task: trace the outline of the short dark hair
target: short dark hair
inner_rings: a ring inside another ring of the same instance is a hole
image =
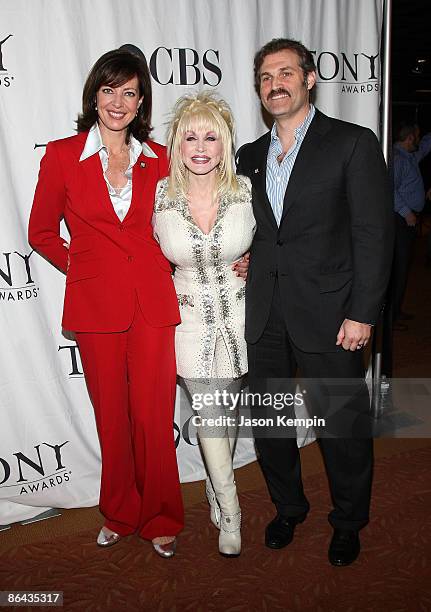
[[[143,96],[143,100],[138,109],[138,114],[128,127],[127,140],[131,133],[140,142],[146,141],[152,129],[151,124],[152,98],[151,81],[147,63],[144,56],[140,57],[126,50],[113,50],[104,54],[96,61],[89,74],[84,85],[82,100],[82,114],[78,115],[77,124],[77,132],[88,131],[98,119],[95,100],[97,92],[103,84],[112,87],[119,87],[135,76],[137,77],[139,84],[139,97]]]
[[[393,135],[394,142],[404,142],[408,136],[412,135],[416,135],[416,131],[418,130],[418,125],[412,121],[401,120],[395,127]]]
[[[299,61],[299,65],[303,71],[305,84],[308,74],[316,71],[316,67],[312,53],[300,42],[292,39],[280,38],[275,38],[266,44],[255,54],[254,61],[254,75],[256,91],[259,93],[260,89],[260,70],[266,56],[286,49],[293,51],[298,55]]]

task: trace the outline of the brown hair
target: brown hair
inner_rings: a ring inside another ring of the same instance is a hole
[[[393,134],[394,138],[394,142],[403,142],[411,135],[416,135],[419,128],[418,124],[409,121],[401,120],[395,127]]]
[[[98,119],[98,115],[95,102],[97,91],[104,85],[115,87],[121,86],[136,75],[139,83],[139,97],[143,97],[142,103],[139,107],[137,117],[128,125],[127,141],[131,133],[140,142],[146,141],[152,128],[151,124],[152,96],[150,75],[145,57],[138,57],[127,50],[114,50],[106,53],[99,58],[92,68],[86,80],[83,91],[82,104],[82,114],[78,115],[77,124],[77,132],[88,131]]]
[[[308,73],[316,71],[316,67],[312,53],[300,42],[292,39],[280,38],[274,38],[260,49],[255,55],[254,60],[254,70],[255,88],[258,93],[260,92],[260,70],[266,56],[286,49],[294,52],[298,55],[299,65],[303,72],[304,78],[304,84],[306,84]]]

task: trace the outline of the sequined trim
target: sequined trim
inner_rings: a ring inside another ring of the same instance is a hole
[[[228,533],[233,533],[239,530],[241,526],[241,511],[240,511],[232,515],[222,515],[221,518],[222,530]]]
[[[245,298],[245,285],[238,290],[237,291],[235,295],[237,301],[239,301],[244,298]]]
[[[201,365],[201,371],[198,367],[197,377],[203,377],[209,379],[211,372],[212,363],[214,348],[214,341],[216,330],[216,319],[214,305],[214,298],[212,294],[208,272],[205,263],[204,251],[205,247],[205,235],[195,229],[190,228],[190,235],[192,243],[192,250],[196,266],[196,274],[198,283],[202,289],[202,299],[203,317],[206,330],[203,336],[198,363]]]
[[[185,294],[177,294],[178,303],[180,307],[187,306],[194,307],[194,299],[193,295]]]
[[[168,179],[166,178],[158,182],[156,193],[154,210],[157,213],[168,210],[176,210],[182,214],[183,212],[183,202],[179,199],[172,200],[167,196],[168,184]]]
[[[226,269],[223,265],[220,257],[221,251],[222,226],[218,226],[213,233],[213,242],[210,247],[211,251],[210,253],[216,273],[216,281],[218,284],[220,302],[219,303],[221,320],[224,324],[227,340],[231,350],[231,357],[234,374],[234,378],[241,376],[241,365],[240,350],[236,336],[230,325],[231,319],[231,306],[229,298],[229,292],[226,275]]]

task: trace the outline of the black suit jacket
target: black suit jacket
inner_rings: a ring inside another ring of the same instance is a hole
[[[341,350],[335,343],[340,326],[345,318],[365,323],[375,323],[381,309],[391,267],[393,236],[392,204],[387,170],[379,143],[372,131],[357,125],[330,118],[317,110],[297,156],[285,195],[282,219],[278,229],[266,192],[266,166],[270,137],[270,131],[254,142],[244,145],[238,152],[238,173],[251,177],[253,192],[253,207],[257,228],[252,247],[246,289],[246,340],[254,344],[262,334],[268,319],[274,286],[278,279],[287,328],[292,341],[302,350],[308,352],[331,352]]]

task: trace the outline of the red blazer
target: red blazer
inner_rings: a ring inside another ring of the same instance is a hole
[[[49,143],[42,161],[29,223],[29,243],[53,264],[66,273],[66,286],[62,324],[65,329],[76,331],[109,332],[122,331],[128,328],[132,321],[137,297],[143,314],[149,324],[157,328],[179,323],[180,319],[177,300],[171,276],[171,266],[162,253],[153,235],[151,222],[157,181],[168,173],[165,147],[151,141],[151,147],[159,159],[141,154],[133,168],[133,193],[130,208],[124,220],[120,222],[113,208],[104,178],[99,155],[95,154],[83,161],[79,161],[88,133],[84,132],[75,136]],[[63,217],[66,221],[71,237],[69,250],[63,246],[64,240],[60,235],[60,222]],[[67,271],[68,254],[70,258],[70,265]]]

